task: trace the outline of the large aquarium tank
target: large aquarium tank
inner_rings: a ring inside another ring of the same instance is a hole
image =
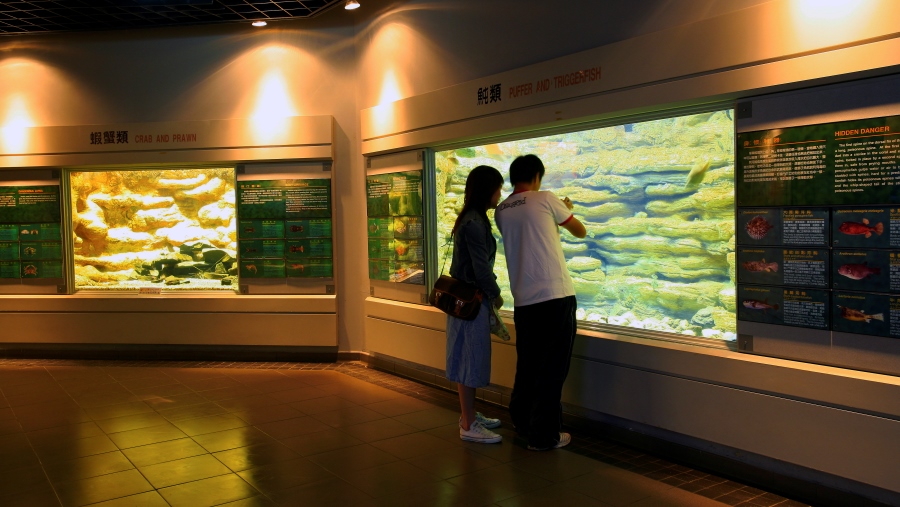
[[[75,282],[76,290],[136,290],[152,287],[168,290],[236,290],[238,269],[236,258],[235,168],[187,168],[69,172],[71,201]]]
[[[735,273],[734,136],[732,110],[723,110],[514,141],[435,152],[436,169],[439,263],[444,265],[453,224],[462,205],[466,178],[471,169],[481,164],[495,167],[505,176],[504,199],[511,191],[508,182],[509,163],[518,155],[537,154],[547,169],[540,188],[573,200],[574,214],[587,226],[587,238],[579,239],[562,230],[562,245],[578,299],[577,317],[581,322],[625,327],[729,341],[736,340]],[[494,232],[499,244],[495,269],[507,310],[513,310],[502,240],[495,226]]]

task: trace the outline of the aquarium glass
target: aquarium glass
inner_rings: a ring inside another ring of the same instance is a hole
[[[437,195],[439,270],[449,256],[450,233],[463,199],[466,176],[477,165],[495,166],[505,177],[504,198],[511,192],[508,182],[508,166],[516,156],[533,153],[541,157],[546,169],[541,188],[574,201],[574,214],[586,225],[588,235],[580,240],[561,230],[562,245],[577,294],[577,317],[581,322],[613,325],[723,340],[736,339],[735,286],[734,136],[731,109],[508,142],[435,152]],[[494,226],[499,248],[495,268],[505,302],[504,309],[513,309],[502,240]]]
[[[151,287],[167,290],[237,290],[237,279],[234,168],[91,171],[70,173],[75,286],[79,290],[135,290]]]

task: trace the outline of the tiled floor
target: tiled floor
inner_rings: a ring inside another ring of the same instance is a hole
[[[528,452],[512,432],[501,409],[481,405],[482,412],[504,417],[503,442],[497,445],[471,444],[458,440],[456,399],[453,394],[363,367],[360,363],[312,364],[282,363],[184,363],[0,360],[0,506],[137,506],[276,505],[429,506],[433,505],[566,506],[630,506],[803,505],[781,497],[655,458],[594,436],[575,433],[570,448],[542,453]]]

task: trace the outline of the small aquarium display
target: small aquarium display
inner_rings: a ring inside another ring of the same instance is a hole
[[[239,267],[236,256],[235,173],[234,168],[193,168],[70,172],[75,286],[77,290],[138,290],[152,287],[167,290],[236,290]]]
[[[504,198],[509,194],[508,172],[511,161],[519,155],[534,154],[540,157],[547,169],[540,189],[552,191],[560,198],[569,197],[574,203],[573,213],[587,226],[587,238],[579,239],[562,230],[562,246],[577,295],[579,321],[730,341],[736,339],[735,272],[734,133],[731,109],[542,137],[438,152],[435,156],[436,169],[439,265],[444,263],[452,227],[463,201],[466,176],[477,165],[495,166],[505,177]],[[499,247],[495,269],[507,309],[513,308],[502,240],[494,224]]]

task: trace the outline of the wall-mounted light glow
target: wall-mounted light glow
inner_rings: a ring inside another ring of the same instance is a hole
[[[344,8],[347,10],[354,10],[359,8],[360,7],[360,3],[356,0],[347,0]]]
[[[280,70],[275,69],[266,73],[260,81],[256,104],[250,117],[253,125],[254,135],[258,141],[269,144],[275,142],[287,133],[290,122],[289,117],[298,115],[289,91],[286,79]]]
[[[27,109],[26,103],[24,98],[20,96],[12,97],[3,123],[0,127],[0,146],[3,152],[8,154],[15,153],[24,153],[28,146],[28,128],[35,125],[33,120]]]
[[[877,2],[870,0],[793,0],[789,3],[793,25],[793,34],[797,41],[807,47],[833,44],[845,40],[850,40],[866,33],[866,28],[877,19],[875,15]]]
[[[267,26],[267,22],[263,20],[260,20],[252,22],[252,26],[257,27],[262,27]]]

